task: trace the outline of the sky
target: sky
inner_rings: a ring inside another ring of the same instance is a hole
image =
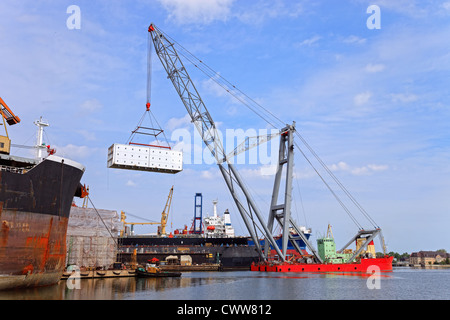
[[[213,79],[205,77],[194,65],[185,64],[220,132],[263,132],[273,128],[260,113],[256,114],[219,88],[213,80],[221,75],[286,125],[296,121],[296,129],[339,180],[383,230],[388,251],[403,253],[424,250],[450,249],[450,128],[450,99],[448,87],[450,74],[450,1],[385,1],[201,0],[97,0],[93,1],[3,0],[0,4],[0,95],[22,121],[19,125],[8,127],[9,135],[15,145],[34,145],[36,130],[33,122],[41,116],[51,124],[45,131],[44,141],[57,149],[57,155],[70,158],[87,166],[81,183],[88,185],[94,207],[127,212],[129,222],[146,222],[131,215],[159,222],[171,186],[174,190],[168,231],[192,225],[195,193],[203,193],[203,215],[212,214],[212,200],[218,200],[219,214],[229,209],[237,235],[248,234],[217,167],[208,157],[208,151],[195,137],[195,128],[154,52],[152,56],[151,91],[152,113],[173,147],[184,152],[184,170],[176,175],[111,169],[106,168],[107,150],[113,143],[126,143],[145,111],[147,84],[148,25],[153,23],[217,73]],[[313,228],[312,240],[323,235],[330,223],[338,247],[344,245],[358,230],[302,155],[296,150],[292,213],[298,224]],[[263,213],[267,213],[273,186],[273,163],[259,158],[253,162],[241,154],[243,162],[238,168]],[[275,138],[268,146],[258,146],[259,155],[276,155],[277,143]],[[22,156],[33,156],[30,150],[14,147],[11,153]],[[139,233],[155,232],[156,226],[135,227]],[[232,148],[242,141],[225,139]],[[369,228],[366,221],[358,216],[358,221]],[[302,152],[308,150],[297,140]],[[330,187],[339,192],[331,180]]]

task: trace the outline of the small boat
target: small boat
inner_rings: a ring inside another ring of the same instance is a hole
[[[143,278],[156,277],[179,277],[181,276],[181,272],[169,272],[161,271],[161,269],[156,267],[150,267],[145,269],[141,267],[140,267],[136,269],[136,273],[137,277]]]

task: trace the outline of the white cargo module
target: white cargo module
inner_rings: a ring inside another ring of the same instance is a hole
[[[108,160],[107,164],[108,168],[127,169],[132,170],[145,171],[175,174],[182,171],[183,165],[183,156],[182,152],[175,151],[168,149],[157,147],[152,147],[133,145],[113,144],[108,150]]]

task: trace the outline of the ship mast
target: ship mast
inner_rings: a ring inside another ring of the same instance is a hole
[[[44,144],[43,143],[43,134],[44,128],[49,126],[48,122],[42,119],[41,115],[40,119],[35,121],[34,124],[38,127],[37,132],[36,153],[36,157],[40,162],[43,158],[43,155],[42,157],[43,152],[46,148]]]

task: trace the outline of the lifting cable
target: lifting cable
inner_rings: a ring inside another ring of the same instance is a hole
[[[175,45],[177,45],[181,50],[177,50],[177,52],[198,69],[217,84],[252,111],[271,126],[277,130],[280,126],[285,126],[285,123],[270,111],[254,100],[226,79],[210,67],[171,37],[159,29],[157,30]],[[272,120],[279,123],[278,127],[264,117],[261,113],[256,110],[256,108],[261,109],[267,116],[272,118]]]
[[[119,245],[117,240],[112,234],[110,230],[106,224],[98,211],[94,205],[90,197],[88,195],[88,199],[98,216],[107,230],[113,240],[117,246]]]
[[[297,135],[303,143],[313,155],[320,164],[331,177],[338,185],[347,196],[352,202],[360,211],[375,228],[379,228],[377,224],[359,203],[332,172],[315,152],[312,148],[300,134],[298,131],[295,131]],[[300,150],[306,159],[306,155],[302,152],[300,147],[295,143]],[[318,173],[314,167],[312,168]],[[323,180],[321,176],[319,175],[321,178]],[[328,183],[327,186],[329,188]]]
[[[355,218],[350,211],[341,200],[322,176],[311,162],[309,159],[295,141],[294,143],[297,147],[305,159],[310,165],[316,173],[338,202],[351,219],[360,230],[364,229],[361,225]]]
[[[137,126],[135,130],[131,134],[129,138],[126,143],[131,144],[136,135],[136,134],[140,134],[154,136],[159,146],[160,146],[160,142],[158,139],[158,135],[162,133],[169,149],[171,149],[170,143],[161,127],[156,118],[151,111],[151,105],[152,83],[152,50],[153,52],[152,44],[152,40],[150,32],[148,37],[147,64],[147,92],[146,109]],[[151,127],[143,127],[142,124],[144,120],[146,115],[148,115]],[[156,128],[153,124],[152,116],[156,124]],[[143,129],[144,131],[140,130]]]
[[[152,71],[152,45],[153,41],[149,32],[148,39],[148,48],[147,53],[148,51],[147,60],[147,105],[146,105],[148,110],[150,109],[151,103],[151,99]]]
[[[159,223],[158,221],[154,221],[144,218],[141,217],[130,213],[129,212],[125,212],[127,216],[128,215],[138,219],[142,220],[146,222],[153,223]]]
[[[243,104],[268,124],[274,128],[277,129],[286,125],[283,121],[267,109],[258,103],[222,76],[185,48],[175,40],[159,29],[158,30],[161,34],[182,50],[177,52],[209,78]],[[337,178],[315,152],[302,136],[295,130],[297,135],[303,143],[316,159],[319,163],[355,205],[374,227],[378,228],[377,224]],[[341,205],[358,228],[362,230],[362,226],[351,213],[349,209],[344,204],[321,175],[296,142],[294,142],[306,160],[310,165],[339,203]],[[262,110],[259,113],[256,109]],[[273,119],[270,122],[267,118]],[[275,121],[278,125],[278,126],[274,124]]]

